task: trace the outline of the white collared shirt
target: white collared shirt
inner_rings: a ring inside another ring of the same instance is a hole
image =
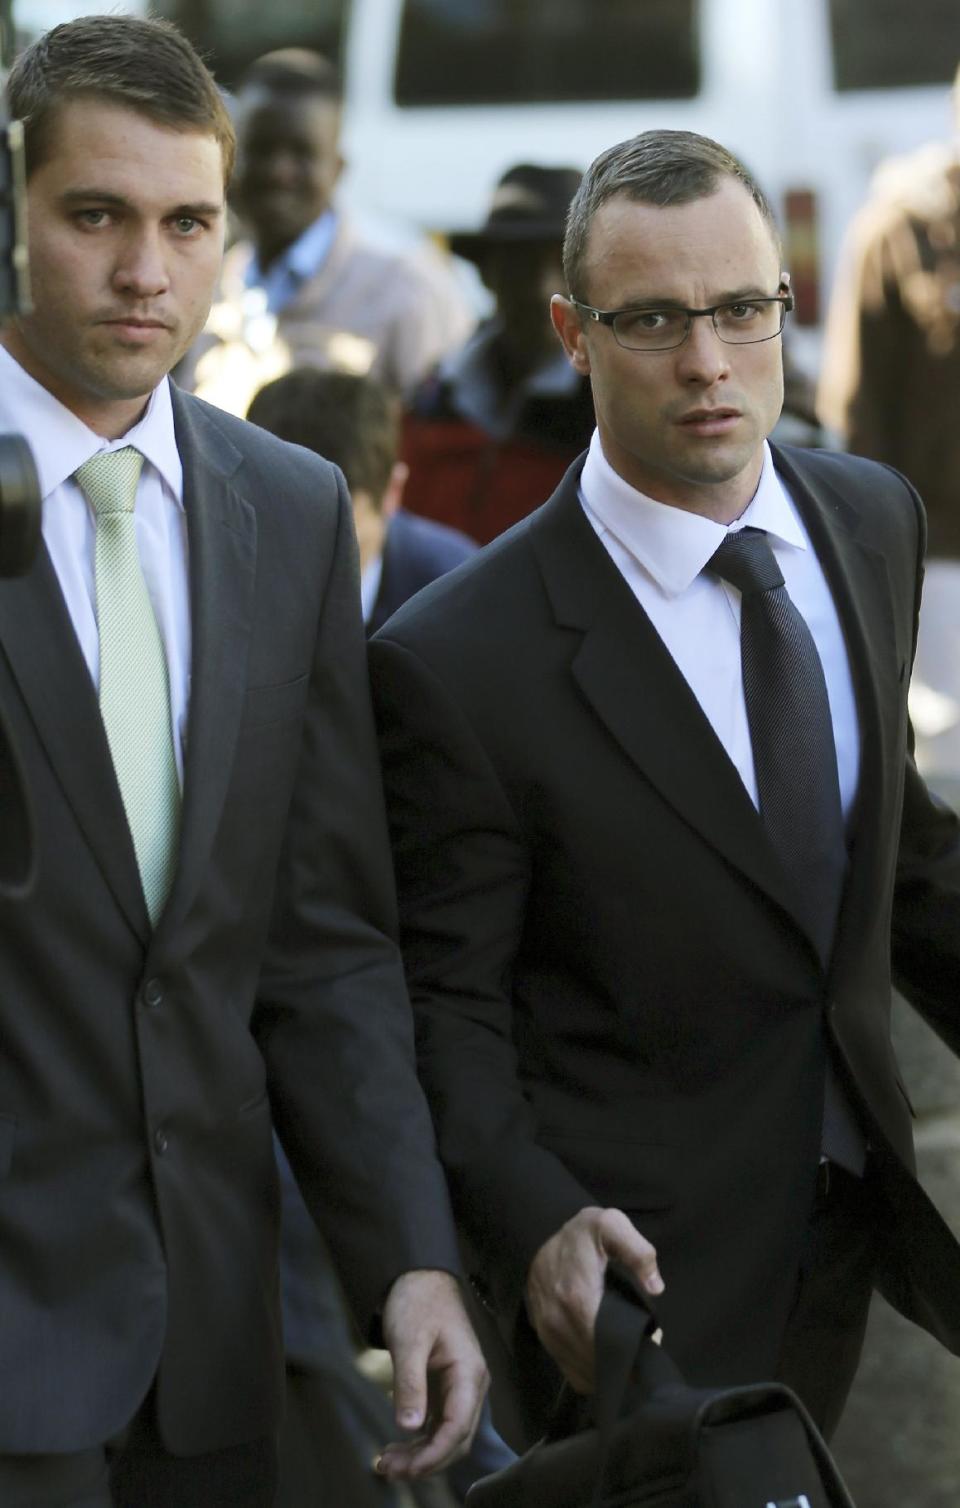
[[[382,550],[370,559],[362,571],[360,584],[362,617],[365,624],[369,624],[373,614],[382,579],[383,567],[383,554]]]
[[[23,369],[4,348],[0,347],[0,431],[24,435],[36,460],[43,502],[42,533],[82,652],[95,687],[99,685],[99,649],[95,586],[95,512],[72,476],[79,466],[96,454],[133,445],[145,456],[135,507],[136,534],[144,577],[164,646],[168,667],[174,746],[181,783],[189,701],[191,640],[187,530],[182,498],[182,467],[176,444],[169,384],[165,379],[152,394],[145,415],[121,438],[111,442],[96,434]]]
[[[757,806],[758,796],[742,680],[740,641],[740,592],[704,568],[728,532],[726,525],[644,496],[621,478],[607,462],[595,430],[580,482],[580,499],[589,522],[667,647]],[[762,471],[755,495],[731,530],[750,525],[766,531],[790,597],[810,629],[823,665],[834,731],[842,805],[848,817],[856,797],[860,754],[859,726],[849,660],[837,612],[822,569],[799,514],[774,467],[769,447],[765,445]]]

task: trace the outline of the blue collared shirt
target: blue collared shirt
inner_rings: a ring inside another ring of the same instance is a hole
[[[328,209],[316,220],[263,271],[255,252],[245,272],[245,284],[248,288],[260,287],[266,295],[268,313],[277,314],[290,304],[303,284],[318,273],[329,254],[337,229],[338,219],[333,209]]]

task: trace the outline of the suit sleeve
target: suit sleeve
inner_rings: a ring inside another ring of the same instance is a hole
[[[960,828],[955,814],[926,788],[911,759],[906,774],[903,817],[893,915],[892,942],[895,983],[951,1049],[960,1055]]]
[[[597,1202],[552,1153],[537,1143],[537,1123],[518,1076],[511,1003],[511,968],[521,939],[531,859],[523,827],[478,737],[438,676],[411,650],[380,634],[370,644],[370,659],[401,911],[401,942],[416,1022],[418,1066],[432,1108],[459,1223],[494,1279],[499,1306],[513,1308],[520,1295],[531,1259],[544,1241],[582,1208]]]
[[[914,763],[912,727],[904,779],[904,792],[891,929],[894,983],[950,1048],[960,1055],[960,821],[947,804],[928,790]],[[905,483],[916,510],[917,532],[913,640],[915,654],[922,592],[926,538],[926,526],[922,503],[912,487]]]
[[[449,1203],[429,1115],[415,1072],[412,1020],[396,940],[395,898],[365,659],[365,642],[360,613],[357,559],[349,500],[340,479],[336,510],[335,540],[319,618],[300,756],[278,870],[269,940],[261,972],[255,1030],[267,1068],[275,1124],[307,1203],[330,1245],[353,1308],[368,1329],[391,1283],[402,1272],[416,1268],[458,1269],[458,1259]]]

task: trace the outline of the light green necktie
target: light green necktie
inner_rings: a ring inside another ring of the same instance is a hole
[[[177,854],[180,810],[180,792],[172,736],[168,675],[163,645],[141,568],[135,532],[134,507],[143,458],[135,448],[97,454],[78,469],[74,477],[96,510],[95,581],[100,660],[100,709],[133,843],[150,920],[155,927],[170,889]]]

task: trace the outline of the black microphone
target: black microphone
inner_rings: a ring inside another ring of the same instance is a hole
[[[36,467],[30,447],[21,435],[0,435],[0,578],[23,575],[32,566],[40,541],[42,500]],[[0,320],[31,310],[26,235],[26,197],[22,123],[0,119]],[[19,899],[28,894],[34,881],[35,853],[29,791],[23,768],[4,710],[0,705],[0,896]]]

